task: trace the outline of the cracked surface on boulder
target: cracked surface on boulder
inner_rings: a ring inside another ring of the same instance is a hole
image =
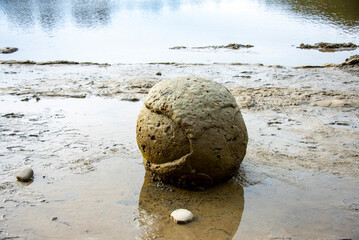
[[[225,87],[212,81],[193,77],[191,78],[179,78],[163,81],[155,85],[150,91],[146,99],[137,121],[137,143],[143,155],[145,168],[155,174],[160,180],[184,187],[191,187],[208,186],[226,180],[234,175],[245,155],[248,139],[246,127],[239,108],[233,96]]]

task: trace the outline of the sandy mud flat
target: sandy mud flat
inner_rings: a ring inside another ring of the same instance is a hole
[[[182,64],[172,63],[99,65],[95,64],[20,64],[15,62],[0,64],[0,239],[156,239],[274,239],[359,239],[359,76],[357,68],[319,67],[293,68],[289,67],[239,64]],[[205,192],[194,192],[182,190],[159,182],[151,182],[142,165],[141,154],[136,145],[135,127],[137,115],[150,88],[156,83],[166,78],[193,76],[207,78],[224,84],[233,94],[242,110],[249,134],[249,143],[246,156],[236,177]],[[177,225],[170,220],[169,214],[176,208],[188,208],[195,214],[195,220],[187,225]],[[16,173],[26,167],[32,167],[36,175],[31,183],[19,183],[15,177]]]

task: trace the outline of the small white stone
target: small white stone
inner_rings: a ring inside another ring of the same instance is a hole
[[[184,209],[178,209],[174,211],[173,211],[170,216],[176,223],[181,224],[187,223],[191,221],[192,221],[193,217],[194,217],[192,213],[188,210]]]
[[[33,170],[30,168],[25,168],[25,169],[17,173],[16,176],[17,179],[22,182],[27,182],[32,179],[32,178],[34,174]]]

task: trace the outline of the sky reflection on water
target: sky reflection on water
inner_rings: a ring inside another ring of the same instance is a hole
[[[240,62],[289,65],[318,64],[329,62],[339,63],[351,55],[358,54],[359,50],[333,53],[323,53],[312,50],[301,50],[296,48],[301,42],[313,44],[320,41],[333,42],[353,42],[359,45],[359,4],[356,0],[336,1],[331,0],[316,2],[285,0],[190,0],[185,1],[173,0],[125,0],[121,1],[101,0],[0,0],[0,47],[11,46],[18,47],[20,51],[9,55],[0,55],[0,59],[28,59],[40,61],[63,59],[69,60],[118,63],[159,62],[169,61],[210,63],[215,62]],[[168,50],[174,46],[186,46],[191,47],[213,45],[225,45],[230,43],[253,44],[254,48],[235,51],[227,50]]]

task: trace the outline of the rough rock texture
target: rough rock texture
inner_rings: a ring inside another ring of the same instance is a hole
[[[358,76],[359,76],[359,54],[351,56],[345,60],[346,61],[338,65],[339,68],[353,75]]]
[[[348,43],[334,43],[318,42],[320,43],[316,43],[313,45],[301,43],[299,47],[297,48],[306,49],[319,49],[320,51],[333,50],[338,50],[351,49],[355,49],[359,46],[355,44],[350,42]]]
[[[347,65],[352,66],[356,65],[357,67],[359,64],[359,55],[354,55],[346,59],[344,63],[340,64],[343,66]]]
[[[234,175],[245,155],[248,139],[246,127],[239,108],[233,96],[224,86],[208,80],[196,78],[177,78],[157,83],[150,91],[146,99],[137,121],[137,143],[143,155],[145,168],[155,174],[160,180],[184,187],[209,186],[227,179]]]

